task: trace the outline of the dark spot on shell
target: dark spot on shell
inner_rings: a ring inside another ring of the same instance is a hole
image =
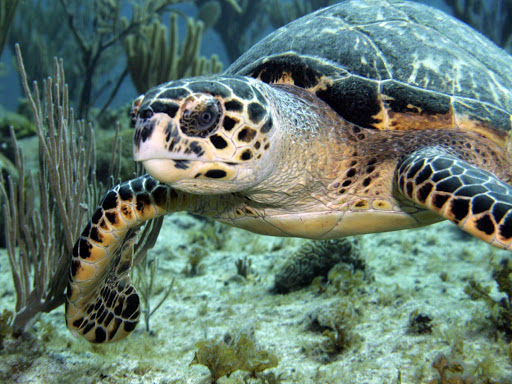
[[[236,124],[238,123],[238,121],[228,116],[225,116],[223,124],[223,128],[227,131],[231,131]]]
[[[219,96],[223,98],[231,97],[231,92],[229,88],[222,84],[216,81],[194,81],[189,83],[187,87],[194,92],[210,94],[215,96]]]
[[[85,237],[89,237],[91,228],[92,226],[91,222],[89,222],[84,229],[81,234],[81,236]],[[102,213],[102,210],[100,209],[96,211],[100,211],[98,212]]]
[[[462,184],[458,177],[451,177],[447,179],[440,182],[436,184],[436,190],[445,192],[452,193],[462,186]]]
[[[103,201],[101,205],[104,210],[109,210],[117,207],[117,193],[113,191],[109,191],[111,192],[108,192]]]
[[[122,201],[131,201],[133,197],[133,192],[129,184],[127,183],[122,185],[121,185],[119,189],[119,195]]]
[[[346,176],[348,177],[352,177],[355,176],[356,173],[356,169],[354,168],[350,168],[347,172]]]
[[[88,333],[95,325],[95,322],[89,322],[89,324],[88,322],[82,331],[83,336],[84,335]]]
[[[425,203],[426,200],[433,189],[433,185],[430,183],[428,183],[419,188],[419,189],[417,192],[417,198],[421,203]]]
[[[138,178],[131,181],[130,184],[133,192],[136,193],[140,192],[144,190],[143,178]]]
[[[187,89],[183,88],[171,88],[166,90],[159,95],[158,94],[158,98],[163,99],[180,99],[184,98],[190,94],[190,93]]]
[[[435,194],[432,200],[433,204],[436,208],[441,209],[449,198],[447,195]]]
[[[214,135],[209,138],[214,147],[218,149],[223,149],[227,147],[228,145],[226,141],[220,136],[218,135]]]
[[[406,194],[410,197],[412,197],[414,189],[414,184],[410,181],[408,181],[406,185]]]
[[[123,325],[126,332],[131,332],[136,328],[137,322],[125,321]]]
[[[247,142],[247,143],[253,140],[257,133],[255,130],[248,127],[244,127],[238,134],[238,140],[243,142]]]
[[[418,174],[415,179],[415,183],[418,185],[419,185],[430,178],[432,174],[432,170],[429,164],[427,164]]]
[[[92,227],[90,233],[89,238],[94,241],[98,243],[102,243],[102,235],[100,235],[100,234],[97,227]]]
[[[453,199],[451,203],[451,210],[456,220],[459,221],[466,217],[468,215],[470,206],[470,201],[466,199]]]
[[[489,215],[486,215],[481,218],[477,220],[476,221],[476,228],[488,235],[494,234],[495,228],[494,224]]]
[[[140,302],[137,294],[131,294],[126,298],[125,303],[125,308],[122,313],[121,317],[128,319],[134,314],[138,312]]]
[[[173,102],[163,102],[158,100],[152,103],[151,104],[151,109],[152,109],[154,113],[161,112],[161,113],[165,113],[171,118],[175,118],[176,114],[179,109],[179,105]]]
[[[263,126],[262,125],[261,132],[263,133],[267,133],[272,129],[273,125],[273,121],[271,117],[269,116],[267,120]]]
[[[224,104],[225,108],[227,111],[242,112],[243,110],[243,104],[236,100],[230,100],[232,101],[227,102]]]
[[[454,161],[450,159],[442,158],[438,158],[432,163],[434,170],[437,171],[443,170],[449,168],[453,165]]]
[[[233,92],[236,96],[242,99],[247,100],[251,100],[254,96],[253,90],[252,89],[248,84],[243,81],[236,79],[228,79],[230,80],[225,80],[223,81]]]
[[[105,215],[106,219],[113,225],[115,225],[117,222],[118,224],[118,217],[117,212],[106,212]]]
[[[146,207],[151,205],[151,200],[148,193],[141,193],[136,196],[136,205],[135,203],[136,210],[144,214]]]
[[[364,179],[362,185],[364,186],[362,187],[366,187],[369,186],[371,182],[371,178],[368,177]]]
[[[411,167],[407,173],[407,178],[411,178],[415,177],[416,173],[424,166],[425,160],[423,159],[419,161],[418,161]]]
[[[82,324],[84,322],[84,318],[82,317],[83,318],[76,319],[72,324],[75,328],[79,328]]]
[[[508,240],[508,239],[512,238],[512,215],[507,215],[503,223],[499,227],[499,231],[501,236]]]
[[[433,177],[432,175],[432,180],[433,182],[437,182],[452,176],[452,172],[449,170],[442,170],[434,173]]]
[[[512,208],[510,205],[501,203],[496,203],[493,207],[492,212],[495,222],[499,223],[502,219]]]
[[[245,161],[250,160],[253,156],[252,151],[250,149],[246,149],[242,154],[241,156],[241,160]]]
[[[260,104],[256,102],[253,102],[249,104],[248,109],[249,118],[254,124],[258,124],[263,118],[266,114],[266,109]]]
[[[485,193],[489,190],[483,186],[481,185],[472,185],[468,186],[464,186],[456,191],[455,194],[457,196],[468,197],[472,197],[481,194]]]

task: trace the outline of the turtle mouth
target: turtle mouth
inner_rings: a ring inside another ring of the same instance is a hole
[[[169,184],[173,184],[185,180],[232,180],[236,175],[235,169],[227,163],[217,161],[182,158],[154,158],[142,160],[145,169],[151,176],[160,181]]]

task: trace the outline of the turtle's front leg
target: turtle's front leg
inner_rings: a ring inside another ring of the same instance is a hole
[[[74,333],[80,334],[90,342],[103,343],[122,339],[135,329],[140,315],[140,304],[139,297],[131,283],[128,273],[132,265],[132,248],[136,235],[135,230],[146,221],[173,212],[185,210],[190,202],[190,196],[177,191],[165,184],[160,183],[148,175],[117,185],[108,192],[74,246],[70,269],[67,291],[66,310],[66,322],[69,329]]]
[[[493,174],[475,167],[453,155],[444,153],[441,149],[433,147],[420,150],[405,157],[398,167],[395,176],[395,183],[396,187],[402,195],[418,204],[435,212],[458,225],[461,229],[482,240],[496,247],[512,250],[512,187],[502,182]]]

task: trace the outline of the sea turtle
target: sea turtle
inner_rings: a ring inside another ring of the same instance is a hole
[[[153,88],[133,103],[135,161],[142,161],[149,174],[120,184],[108,192],[77,242],[72,255],[66,306],[67,327],[91,341],[98,343],[120,340],[135,329],[140,313],[139,299],[129,277],[133,229],[150,219],[176,211],[188,211],[261,234],[322,239],[416,227],[447,219],[472,235],[497,247],[512,249],[511,126],[512,98],[512,58],[472,28],[433,8],[412,2],[389,0],[351,0],[315,12],[285,26],[264,38],[221,74],[173,81]]]

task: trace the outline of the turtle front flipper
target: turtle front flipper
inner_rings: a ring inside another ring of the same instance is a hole
[[[66,306],[66,322],[69,329],[76,334],[80,334],[90,342],[100,343],[121,340],[136,328],[140,314],[140,302],[138,294],[132,284],[128,273],[132,265],[132,251],[136,236],[136,229],[149,220],[173,212],[185,209],[189,198],[165,184],[161,183],[146,175],[118,185],[108,192],[74,246],[68,282]]]
[[[398,189],[401,194],[416,203],[437,213],[441,216],[453,222],[466,232],[496,247],[512,250],[512,187],[501,181],[493,174],[475,167],[453,155],[445,153],[441,148],[429,147],[415,152],[407,156],[398,166],[395,182]]]

